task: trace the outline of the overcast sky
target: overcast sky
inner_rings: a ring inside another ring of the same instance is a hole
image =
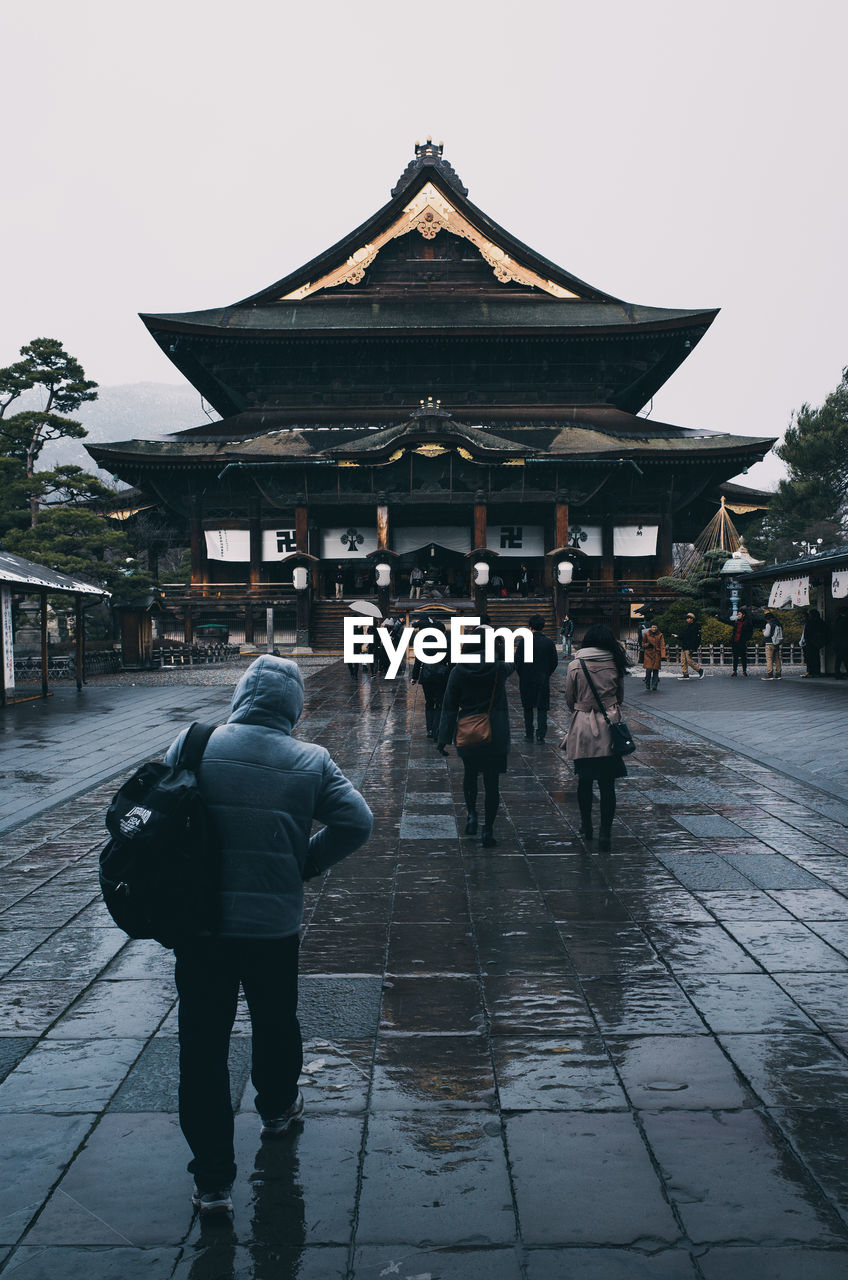
[[[647,0],[606,3],[481,0],[415,6],[387,2],[273,3],[269,0],[151,0],[132,6],[108,0],[7,0],[0,23],[4,175],[0,365],[13,361],[21,344],[35,336],[58,336],[100,384],[183,381],[137,320],[138,311],[181,311],[228,304],[274,281],[333,243],[383,204],[419,139],[441,139],[472,200],[511,232],[580,277],[626,300],[648,305],[723,309],[702,343],[656,398],[650,416],[682,425],[766,436],[779,435],[802,402],[820,403],[848,363],[846,332],[846,59],[848,8],[842,1],[735,0],[696,4]],[[775,479],[774,460],[748,474],[748,484]]]

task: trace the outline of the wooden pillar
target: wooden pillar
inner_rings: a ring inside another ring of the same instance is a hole
[[[569,505],[565,502],[555,502],[554,549],[567,546],[568,542],[569,518]]]
[[[658,547],[656,560],[657,572],[656,577],[671,576],[673,569],[673,522],[671,514],[667,514],[661,518],[658,534]]]
[[[377,543],[378,550],[383,551],[389,550],[389,515],[388,506],[384,501],[377,504],[376,513]]]
[[[251,589],[260,585],[262,572],[263,538],[259,506],[257,502],[251,502],[249,512],[249,583]]]
[[[487,511],[485,499],[481,491],[475,494],[473,540],[473,550],[486,550],[487,544]]]
[[[832,592],[832,572],[828,569],[822,573],[818,595],[820,612],[827,628],[828,640],[823,649],[821,667],[823,675],[827,673],[829,666],[833,666],[835,662],[835,653],[834,638],[837,615],[837,603],[834,599]]]
[[[77,692],[81,691],[84,680],[84,614],[82,604],[82,598],[79,594],[75,596],[75,671]]]
[[[613,524],[611,519],[604,519],[602,526],[602,558],[601,581],[605,584],[610,585],[614,583],[615,572],[614,561],[614,539]]]
[[[298,495],[296,502],[295,515],[296,550],[301,554],[308,554],[308,508],[302,495]]]
[[[245,607],[244,623],[245,633],[245,643],[251,645],[254,643],[254,613],[252,604],[248,602]]]
[[[187,603],[184,609],[184,643],[190,646],[193,642],[193,616],[191,603]]]
[[[48,690],[48,643],[47,620],[47,592],[42,590],[39,594],[40,602],[40,633],[41,655],[41,680],[42,696],[47,696]]]
[[[201,524],[200,505],[196,497],[192,496],[190,500],[190,540],[191,582],[192,586],[203,586],[207,580],[207,571],[204,536]]]

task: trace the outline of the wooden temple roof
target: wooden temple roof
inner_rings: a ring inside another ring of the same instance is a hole
[[[456,421],[442,409],[418,411],[405,421],[391,425],[280,425],[274,412],[254,411],[153,441],[137,440],[86,446],[98,463],[120,476],[123,466],[192,466],[234,461],[287,464],[304,462],[376,465],[397,460],[402,452],[433,444],[442,449],[456,448],[472,461],[493,462],[571,458],[580,461],[671,457],[707,461],[733,460],[739,467],[763,457],[773,440],[682,428],[641,418],[609,408],[585,409],[577,407],[568,421],[550,424],[498,425],[497,431]]]
[[[255,404],[280,406],[291,393],[293,373],[317,362],[330,368],[336,364],[337,342],[370,342],[369,355],[355,360],[354,369],[387,362],[400,371],[398,384],[392,387],[394,404],[410,408],[422,392],[448,388],[434,373],[452,359],[437,343],[469,343],[462,357],[470,369],[497,343],[537,343],[540,360],[549,360],[569,389],[568,403],[608,403],[636,413],[692,351],[717,314],[716,308],[674,309],[631,304],[585,282],[527,246],[467,199],[467,191],[437,145],[428,140],[404,171],[387,204],[328,250],[274,283],[229,306],[190,312],[144,313],[141,318],[166,355],[225,417]],[[391,360],[396,342],[419,343],[424,382],[414,392],[404,360]],[[497,406],[504,388],[496,381],[484,387],[480,401]],[[379,396],[346,372],[368,404],[380,404]],[[526,376],[528,387],[540,386],[535,372]],[[304,343],[314,344],[306,356]]]

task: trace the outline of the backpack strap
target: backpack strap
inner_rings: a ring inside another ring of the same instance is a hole
[[[184,768],[196,773],[209,740],[217,725],[195,722],[190,726],[182,745],[177,763],[177,768]]]
[[[583,671],[586,680],[597,702],[599,708],[607,725],[611,727],[611,723],[607,712],[602,702],[584,659],[580,658],[579,661]]]

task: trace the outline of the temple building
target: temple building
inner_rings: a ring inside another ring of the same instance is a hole
[[[249,639],[259,609],[290,603],[302,587],[299,626],[315,630],[336,615],[335,595],[369,594],[379,584],[389,598],[408,595],[410,570],[421,567],[438,590],[466,599],[486,576],[489,604],[518,589],[562,609],[562,563],[571,562],[570,609],[612,616],[611,602],[624,591],[642,595],[672,569],[674,543],[694,539],[715,512],[723,482],[761,459],[774,441],[665,424],[639,414],[707,332],[716,309],[674,310],[627,303],[582,281],[522,243],[475,206],[439,144],[420,145],[381,209],[332,248],[260,292],[220,309],[141,316],[155,341],[222,418],[159,440],[90,445],[94,460],[185,523],[192,556],[192,581],[179,602],[188,623],[220,614],[242,618]]]

